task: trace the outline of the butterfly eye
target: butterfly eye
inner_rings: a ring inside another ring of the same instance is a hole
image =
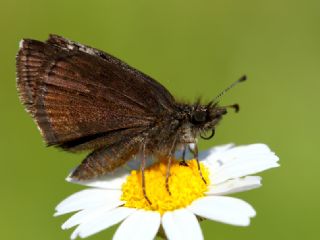
[[[198,111],[194,112],[194,113],[192,117],[192,122],[196,124],[205,122],[206,120],[207,113],[203,111]]]

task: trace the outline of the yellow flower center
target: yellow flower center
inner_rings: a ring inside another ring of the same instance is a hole
[[[146,195],[151,202],[151,206],[143,195],[142,184],[142,178],[141,171],[132,170],[126,181],[122,186],[122,195],[121,200],[127,202],[123,205],[130,208],[134,208],[157,211],[163,214],[164,212],[186,207],[187,206],[196,199],[202,197],[207,190],[209,184],[208,170],[204,165],[200,163],[201,172],[206,182],[206,184],[202,179],[199,173],[197,163],[195,159],[187,161],[188,166],[181,166],[178,161],[173,158],[170,170],[169,185],[171,196],[165,186],[167,166],[166,161],[161,161],[153,165],[145,170]]]

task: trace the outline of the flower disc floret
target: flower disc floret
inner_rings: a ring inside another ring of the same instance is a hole
[[[203,176],[207,183],[203,181],[199,173],[197,163],[195,159],[188,161],[188,166],[184,166],[174,159],[170,168],[169,187],[171,194],[168,192],[165,185],[167,168],[167,164],[166,160],[161,161],[153,165],[147,169],[145,171],[146,193],[152,204],[150,205],[143,195],[142,184],[142,176],[141,171],[132,170],[125,183],[122,186],[122,195],[121,200],[125,201],[125,206],[131,208],[135,208],[156,211],[160,212],[162,214],[167,211],[183,208],[187,206],[196,199],[203,197],[208,189],[209,181],[209,173],[207,168],[202,163],[200,166]]]

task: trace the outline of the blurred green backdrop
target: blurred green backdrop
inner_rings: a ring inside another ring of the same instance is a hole
[[[318,107],[320,84],[320,1],[276,0],[263,1],[251,0],[215,0],[197,1],[175,0],[150,1],[146,0],[47,1],[32,0],[0,0],[0,77],[1,133],[0,137],[1,157],[1,196],[0,239],[21,239],[25,240],[50,239],[69,239],[70,231],[61,231],[60,226],[67,216],[52,218],[56,203],[81,188],[63,181],[66,175],[84,157],[45,148],[37,128],[18,100],[15,83],[15,56],[20,38],[46,39],[49,33],[55,33],[104,50],[122,59],[161,82],[179,99],[191,101],[201,96],[208,101],[221,90],[244,73],[248,75],[249,81],[235,88],[222,99],[224,104],[241,103],[241,114],[228,114],[218,128],[215,139],[201,143],[201,148],[232,142],[243,144],[261,142],[266,143],[281,157],[281,167],[262,174],[264,186],[257,190],[236,195],[251,203],[258,212],[250,227],[242,228],[206,221],[201,224],[206,239],[319,239],[320,190],[319,183],[320,160],[315,151],[320,145],[318,127],[320,116]],[[90,239],[110,239],[114,228],[96,235]]]

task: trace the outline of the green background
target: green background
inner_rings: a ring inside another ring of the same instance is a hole
[[[228,114],[218,128],[214,140],[201,142],[201,148],[232,142],[243,144],[260,142],[268,144],[280,157],[281,167],[262,173],[264,187],[257,190],[236,195],[251,203],[257,211],[257,216],[247,228],[236,227],[208,221],[201,223],[206,239],[319,239],[320,189],[319,182],[320,160],[316,150],[319,146],[319,135],[320,45],[320,1],[276,0],[263,1],[253,0],[213,0],[201,1],[171,0],[151,1],[147,0],[81,1],[0,0],[0,104],[1,192],[0,239],[21,239],[25,240],[50,239],[69,239],[70,231],[61,231],[60,226],[68,216],[52,218],[55,205],[67,196],[81,188],[63,181],[70,169],[79,163],[84,156],[71,154],[45,147],[35,125],[18,100],[15,83],[15,56],[20,38],[46,39],[49,33],[54,33],[104,50],[122,59],[161,82],[179,99],[192,101],[201,95],[205,101],[213,98],[217,93],[244,73],[248,75],[249,81],[237,87],[224,96],[222,104],[240,103],[242,108],[240,114]],[[89,239],[109,239],[116,229],[112,228]]]

